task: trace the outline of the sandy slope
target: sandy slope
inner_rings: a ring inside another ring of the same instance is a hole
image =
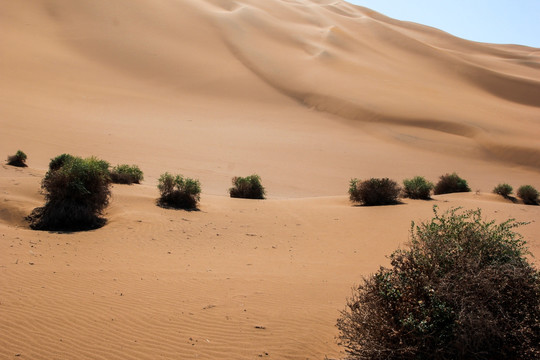
[[[112,203],[107,212],[109,224],[100,230],[73,234],[38,232],[28,230],[20,218],[42,202],[36,190],[39,186],[39,173],[34,170],[18,170],[4,165],[0,171],[3,210],[0,214],[0,314],[0,357],[8,359],[17,354],[30,359],[196,359],[252,359],[260,357],[278,359],[319,359],[339,356],[339,349],[334,340],[336,320],[352,285],[387,261],[385,255],[406,243],[411,220],[420,221],[431,218],[433,204],[444,210],[451,207],[482,208],[486,217],[501,220],[514,217],[522,221],[534,221],[540,217],[540,207],[515,204],[490,194],[456,194],[441,196],[430,202],[406,200],[404,205],[365,208],[351,206],[345,196],[280,200],[251,201],[212,195],[203,195],[200,212],[166,210],[155,206],[156,189],[151,186],[114,186]],[[535,222],[521,229],[533,253],[540,255],[539,224]]]
[[[429,219],[432,205],[483,208],[488,218],[538,220],[540,209],[506,202],[488,193],[499,182],[540,186],[540,49],[468,42],[428,27],[395,21],[369,10],[340,1],[310,0],[232,0],[90,1],[31,0],[0,1],[0,155],[21,149],[28,153],[30,168],[22,170],[4,166],[0,170],[0,357],[79,359],[231,358],[317,359],[338,356],[334,323],[353,284],[386,261],[384,256],[406,241],[410,221]],[[97,231],[74,234],[31,232],[22,218],[43,201],[38,186],[50,158],[63,152],[99,156],[113,163],[137,163],[147,178],[142,186],[115,186],[107,215],[110,224]],[[454,171],[468,179],[472,188],[483,192],[439,197],[433,202],[406,201],[405,205],[376,208],[351,207],[345,196],[350,177],[390,177],[397,180],[422,174],[434,182],[440,174]],[[201,179],[204,193],[200,212],[168,211],[154,206],[156,177],[168,170]],[[271,200],[252,202],[226,198],[231,176],[260,173]],[[537,222],[521,229],[535,255],[540,254]]]

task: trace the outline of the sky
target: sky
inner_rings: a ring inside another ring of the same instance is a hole
[[[540,0],[347,0],[348,2],[366,7],[396,19],[410,21],[434,27],[459,37],[474,41],[504,44],[520,44],[540,48]]]

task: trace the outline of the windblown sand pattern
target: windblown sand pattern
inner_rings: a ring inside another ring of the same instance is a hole
[[[335,322],[353,285],[388,261],[384,256],[407,242],[410,222],[430,219],[433,206],[481,208],[489,219],[539,220],[540,208],[516,204],[488,192],[500,182],[540,187],[540,49],[511,45],[494,45],[466,41],[429,27],[401,22],[339,0],[238,0],[3,1],[0,5],[0,148],[5,156],[21,148],[28,156],[28,168],[0,167],[0,359],[316,359],[340,357]],[[23,218],[44,201],[39,186],[51,158],[62,153],[99,157],[115,163],[136,163],[145,173],[145,182],[136,186],[114,185],[107,226],[95,231],[65,234],[31,231]],[[403,205],[367,208],[350,206],[346,194],[349,178],[389,177],[399,181],[419,174],[435,182],[440,175],[455,171],[469,181],[473,193],[436,196],[432,202],[405,200]],[[202,180],[201,211],[188,212],[163,209],[155,206],[157,177],[166,170]],[[259,173],[268,192],[268,201],[253,201],[228,198],[231,177]],[[535,222],[520,229],[535,256],[540,255],[539,224]]]

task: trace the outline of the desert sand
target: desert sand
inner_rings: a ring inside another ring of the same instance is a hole
[[[398,247],[406,246],[411,223],[430,220],[434,204],[443,211],[451,207],[482,208],[486,219],[532,221],[520,229],[533,255],[540,256],[540,207],[513,203],[489,192],[499,183],[540,186],[540,49],[516,45],[497,45],[465,41],[433,28],[396,20],[340,0],[117,0],[32,0],[0,1],[0,154],[12,154],[20,148],[28,155],[28,168],[0,167],[0,359],[317,359],[341,357],[335,322],[353,285],[388,262],[387,256]],[[23,218],[44,202],[39,185],[51,158],[62,153],[103,158],[112,163],[138,164],[145,174],[144,183],[132,186],[114,185],[105,228],[77,233],[32,232]],[[352,206],[346,195],[350,178],[390,177],[397,181],[420,174],[435,183],[440,175],[455,171],[467,180],[474,192],[435,196],[432,201],[403,200],[403,205],[376,207]],[[157,177],[166,171],[200,179],[203,191],[199,212],[165,210],[155,205]],[[268,200],[254,201],[228,198],[231,177],[259,173],[268,192]]]

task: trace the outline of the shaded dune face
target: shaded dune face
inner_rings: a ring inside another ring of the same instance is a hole
[[[277,90],[311,107],[357,121],[377,122],[421,128],[470,138],[481,148],[500,160],[540,167],[538,142],[538,118],[540,103],[540,58],[538,50],[525,47],[482,44],[462,40],[432,28],[392,20],[374,12],[342,2],[306,1],[281,1],[265,3],[266,7],[258,6],[256,1],[231,2],[207,0],[208,3],[221,8],[222,12],[213,16],[233,53],[244,65]],[[522,145],[493,137],[494,132],[513,132],[521,128]],[[503,125],[494,120],[500,117],[507,119]]]
[[[228,168],[242,169],[250,160],[234,152],[241,148],[247,152],[254,145],[240,135],[225,138],[209,123],[217,121],[223,129],[246,128],[244,124],[233,123],[230,118],[256,119],[248,126],[258,134],[267,134],[267,127],[279,128],[285,123],[297,129],[308,129],[331,116],[333,122],[351,127],[363,140],[346,146],[360,153],[366,152],[364,136],[374,137],[381,147],[403,147],[427,154],[454,155],[501,165],[523,165],[534,172],[540,171],[540,50],[521,46],[476,43],[460,39],[430,27],[394,20],[373,11],[341,1],[279,0],[208,0],[162,1],[150,4],[141,0],[63,2],[48,1],[4,2],[0,7],[2,25],[9,30],[2,33],[1,85],[0,94],[5,104],[0,115],[16,137],[32,143],[24,128],[35,128],[38,133],[47,123],[56,128],[47,144],[47,151],[66,151],[89,152],[91,148],[105,149],[99,141],[82,148],[73,137],[73,129],[79,129],[91,141],[104,132],[123,140],[126,147],[148,146],[146,151],[160,157],[173,152],[177,158],[189,151],[201,154],[198,165],[224,155]],[[199,133],[181,140],[170,135],[187,129],[183,123],[197,118]],[[275,151],[269,142],[258,158],[271,158]],[[192,139],[203,137],[217,145],[209,149]],[[126,158],[112,146],[103,153]],[[260,160],[252,160],[245,171],[254,171]],[[299,135],[287,143],[303,146]],[[213,169],[222,177],[239,174]],[[284,140],[291,132],[286,128],[277,136]],[[149,180],[157,177],[157,170],[149,169]],[[184,161],[183,166],[194,173],[197,169]],[[282,118],[284,123],[273,123],[267,118]],[[304,119],[299,126],[292,120],[300,116]],[[335,158],[345,151],[336,151],[327,158]],[[275,155],[276,168],[283,154]],[[184,147],[176,152],[171,143]],[[146,156],[146,162],[153,164],[157,161]],[[306,156],[315,150],[304,147]],[[330,163],[320,162],[318,167],[327,167]]]

